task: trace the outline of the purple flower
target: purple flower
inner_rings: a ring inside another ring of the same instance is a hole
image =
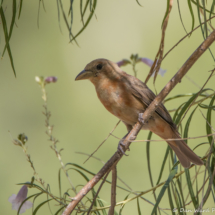
[[[53,83],[57,82],[57,77],[53,76],[50,76],[45,78],[45,83]]]
[[[124,59],[116,63],[119,67],[124,66],[131,63],[130,62],[130,61],[126,59]]]
[[[140,58],[140,61],[144,63],[150,67],[153,65],[154,61],[148,58]],[[166,72],[166,70],[163,70],[161,67],[158,72],[158,74],[159,74],[163,77]],[[154,72],[152,75],[153,78],[154,74]]]
[[[17,195],[15,194],[11,194],[13,195],[9,197],[8,201],[12,203],[12,210],[17,210],[17,212],[19,208],[23,201],[26,199],[27,195],[28,189],[26,185],[24,185],[24,187],[23,185]],[[31,208],[33,205],[33,203],[29,201],[26,201],[22,206],[20,210],[20,214],[25,212],[27,208],[28,209]]]

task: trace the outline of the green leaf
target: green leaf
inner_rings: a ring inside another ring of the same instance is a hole
[[[140,1],[136,0],[137,4],[142,7],[144,7],[138,2]]]
[[[204,9],[204,8],[200,6],[199,0],[196,0],[197,4],[197,9],[199,22],[201,27],[202,35],[205,41],[205,39],[206,39],[204,34],[204,30],[202,26],[200,14],[200,8]],[[209,51],[214,61],[215,61],[215,59],[212,52],[210,48],[208,48]],[[209,11],[205,9],[204,11]],[[206,33],[207,35],[207,32]]]
[[[99,198],[97,198],[97,200],[99,204],[100,207],[104,207],[104,205],[101,199]],[[107,213],[105,209],[102,210],[103,215],[107,215]]]
[[[45,201],[38,205],[33,212],[33,214],[31,215],[36,215],[37,211],[45,204],[54,199],[49,199]]]
[[[198,95],[199,97],[198,93],[197,93],[193,95],[184,105],[180,111],[178,115],[174,121],[176,125],[179,123],[181,119],[185,112],[192,103],[197,97]],[[207,89],[203,89],[201,92],[202,95],[205,91],[209,90],[208,87]]]
[[[215,105],[214,106],[210,106],[203,104],[199,104],[200,107],[204,109],[213,109],[214,111]]]
[[[184,215],[183,214],[180,210],[182,207],[180,196],[176,186],[174,182],[172,180],[171,184],[174,185],[175,190],[174,191],[174,198],[177,206],[178,212],[180,215]],[[173,185],[172,188],[173,190]]]
[[[141,215],[141,211],[139,203],[139,198],[137,198],[137,203],[138,215]]]
[[[184,193],[182,189],[181,181],[178,177],[177,182],[179,189],[180,195],[182,199],[182,208],[186,209],[185,208],[185,202],[184,197]]]
[[[198,177],[196,177],[196,193],[197,195],[196,196],[198,205],[199,205],[199,201],[198,192]],[[197,166],[195,166],[195,172],[197,175]]]
[[[23,0],[20,0],[20,4],[19,11],[18,20],[20,17],[22,8]]]
[[[162,22],[162,28],[164,23],[164,22],[166,18],[167,17],[169,12],[170,0],[167,0],[167,6],[165,15]]]
[[[90,1],[88,0],[87,0],[85,4],[85,6],[83,12],[83,18],[85,14],[85,13]]]
[[[71,42],[77,38],[84,30],[88,25],[95,11],[96,6],[97,2],[97,0],[94,0],[93,2],[93,6],[89,16],[85,24],[82,28],[72,39],[72,40],[69,41]]]
[[[177,117],[181,108],[183,107],[185,103],[182,103],[177,109],[175,112],[174,116],[173,117],[173,122],[175,123]]]
[[[166,190],[169,185],[169,184],[172,180],[177,172],[178,166],[177,166],[172,170],[171,170],[167,180],[161,189],[161,190],[157,198],[157,200],[153,208],[151,215],[153,215],[155,212],[164,194]]]
[[[2,56],[3,57],[5,53],[6,49],[6,47],[7,47],[11,37],[13,29],[15,23],[16,11],[16,0],[13,0],[13,12],[11,13],[13,13],[11,22],[9,34],[7,43],[5,45],[4,50]]]
[[[163,101],[165,102],[178,98],[185,97],[189,97],[194,95],[197,93],[188,93],[184,94],[180,94],[170,97]],[[204,95],[203,95],[201,96],[206,96]]]
[[[166,161],[170,150],[170,148],[168,145],[166,151],[164,158],[164,159],[162,163],[161,169],[159,175],[156,185],[159,184],[160,181],[162,176]]]
[[[208,36],[208,31],[207,22],[206,13],[205,9],[206,11],[205,5],[205,1],[203,0],[202,2],[203,6],[204,10],[203,8],[204,14],[204,20],[205,34],[207,38]]]
[[[187,0],[190,12],[192,19],[192,25],[191,30],[195,29],[194,28],[195,20],[193,11],[191,3],[191,0]],[[191,37],[191,34],[190,35]]]
[[[60,199],[61,197],[61,169],[63,168],[60,168],[58,172],[58,181],[59,193]]]
[[[122,215],[122,211],[124,208],[125,204],[122,204],[122,205],[119,211],[119,215]],[[130,192],[124,199],[124,201],[127,200],[130,194]]]
[[[198,207],[198,203],[194,194],[193,188],[192,186],[192,182],[190,176],[189,169],[185,169],[185,174],[188,188],[190,196],[192,200],[194,207],[195,208],[197,209]]]
[[[184,29],[187,35],[187,31],[184,25],[182,18],[180,9],[179,0],[177,0],[178,9],[180,18],[180,20]]]
[[[213,0],[211,7],[209,18],[210,20],[212,15],[212,14],[214,10],[215,2],[215,0]],[[211,23],[211,20],[210,21]]]
[[[38,194],[34,197],[33,202],[32,213],[34,211],[34,207],[36,199],[41,195],[44,193],[42,192]]]
[[[77,167],[77,168],[82,170],[90,174],[91,175],[95,176],[96,174],[84,168],[77,164],[73,163],[68,163],[64,166],[68,166],[69,165]],[[122,187],[117,185],[117,187],[128,192],[130,192],[130,190],[128,190]],[[108,180],[105,181],[110,184],[112,183],[112,182]]]
[[[47,191],[46,191],[41,187],[33,183],[25,182],[27,183],[19,183],[16,185],[25,185],[29,188],[33,188],[31,187],[36,188],[39,190],[44,193],[47,193]]]
[[[203,145],[210,143],[208,142],[204,142],[202,143],[201,143],[194,147],[193,150],[194,150],[200,146]]]
[[[150,183],[151,181],[151,186],[154,187],[153,183],[152,172],[151,174],[150,159],[150,141],[148,141],[146,145],[147,159],[147,164],[149,173]],[[147,141],[148,140],[150,140],[152,136],[152,132],[150,131],[148,135]],[[154,197],[154,198],[156,202],[156,195],[154,191],[153,193]]]
[[[152,188],[154,186],[153,183],[152,175],[151,171],[150,162],[150,141],[148,141],[146,145],[147,160],[147,164],[148,168],[149,176]],[[150,140],[152,136],[152,132],[150,131],[148,135],[147,140]]]
[[[10,47],[9,41],[9,37],[7,29],[7,25],[6,20],[4,14],[3,8],[1,6],[0,8],[0,13],[2,22],[3,28],[5,39],[6,46],[10,60],[11,64],[15,77],[16,77],[16,74],[14,66],[13,59]]]
[[[69,36],[73,38],[71,39],[74,40],[78,47],[78,44],[74,37],[70,27],[68,23],[66,15],[63,8],[62,0],[58,0],[60,4],[61,9],[64,20],[68,30],[69,30]]]
[[[56,211],[54,215],[58,215],[61,211],[64,207],[65,209],[65,206],[61,207],[60,209]]]
[[[206,118],[207,120],[206,125],[206,129],[207,135],[210,134],[212,134],[212,130],[210,126],[211,124],[211,117],[212,113],[211,115],[212,110],[213,109],[209,108],[207,112],[207,117]],[[211,105],[212,107],[215,99],[215,95],[214,95],[211,100],[209,105],[211,108]],[[208,140],[210,144],[213,138],[212,136],[208,136]]]
[[[71,169],[71,170],[75,170],[76,171],[88,182],[89,182],[89,179],[84,173],[77,169],[73,168],[69,168],[67,171]],[[91,190],[93,198],[95,197],[96,193],[94,188],[91,189]],[[94,202],[94,206],[96,207],[97,206],[97,202],[95,200]]]
[[[175,215],[175,212],[173,212],[175,207],[174,207],[172,199],[170,186],[168,186],[167,189],[168,193],[168,197],[171,210],[172,214],[173,215]]]
[[[196,2],[193,0],[191,0],[193,4],[194,2],[195,6],[196,4],[198,8],[199,6],[202,10],[203,9],[205,8],[203,7],[199,4],[199,0],[196,0]],[[211,13],[211,12],[210,11],[206,9],[206,12]],[[215,14],[215,13],[213,13],[211,14]]]
[[[190,115],[190,116],[187,121],[184,129],[184,138],[188,138],[188,134],[189,128],[193,115],[195,112],[198,106],[196,106],[196,107],[192,112]],[[188,140],[183,140],[187,143]]]
[[[82,9],[83,5],[83,0],[80,0],[80,8],[81,20],[84,27],[84,18]]]

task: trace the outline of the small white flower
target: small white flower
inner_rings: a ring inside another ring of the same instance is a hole
[[[37,77],[36,75],[35,80],[37,83],[41,83],[41,79],[38,75]]]
[[[23,185],[17,195],[15,194],[11,194],[13,195],[9,197],[8,201],[12,203],[12,210],[17,210],[17,212],[19,208],[23,201],[26,199],[27,195],[28,189],[26,185],[24,185],[24,187]],[[31,208],[33,205],[33,203],[29,201],[26,201],[22,206],[20,210],[20,214],[25,212],[27,208],[28,209]]]

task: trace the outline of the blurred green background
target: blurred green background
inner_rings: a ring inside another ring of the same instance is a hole
[[[99,1],[96,10],[96,14],[86,29],[77,39],[79,46],[69,43],[68,31],[61,15],[61,22],[62,34],[59,29],[56,2],[50,1],[45,2],[46,12],[41,8],[39,18],[39,30],[37,25],[38,1],[24,1],[21,17],[16,23],[10,43],[18,78],[14,78],[7,52],[0,62],[0,135],[1,139],[0,150],[0,180],[1,184],[0,207],[1,214],[16,214],[16,211],[12,211],[8,199],[13,193],[17,193],[20,188],[17,183],[30,181],[33,172],[23,153],[21,148],[13,145],[8,130],[15,139],[18,134],[24,132],[28,137],[27,147],[39,176],[49,184],[53,193],[58,196],[58,181],[57,176],[60,164],[54,153],[50,148],[51,143],[45,133],[45,126],[40,87],[35,81],[35,76],[58,76],[58,82],[47,86],[48,98],[48,107],[52,114],[50,123],[54,125],[53,135],[59,140],[58,149],[63,148],[62,157],[64,163],[76,163],[93,172],[97,173],[103,164],[91,158],[84,166],[83,163],[86,157],[75,152],[92,153],[114,127],[119,119],[107,112],[98,99],[93,85],[88,81],[75,82],[74,80],[77,74],[84,69],[85,65],[96,58],[106,58],[116,62],[131,55],[137,53],[142,57],[154,58],[158,50],[161,36],[161,25],[166,9],[166,1],[141,1],[142,8],[134,1],[110,0],[108,1]],[[118,166],[118,174],[133,190],[144,191],[151,187],[148,173],[146,157],[146,142],[133,143],[128,157],[123,157]],[[157,92],[161,90],[203,40],[200,30],[196,30],[191,37],[184,40],[163,62],[161,68],[168,70],[164,77],[158,76],[156,83]],[[174,3],[166,33],[165,44],[165,52],[169,50],[185,33],[180,22],[177,6],[175,1]],[[201,87],[209,75],[208,71],[212,69],[215,64],[208,50],[189,71],[188,76]],[[151,160],[154,183],[156,183],[167,145],[166,142],[151,142]],[[95,155],[106,162],[116,150],[118,142],[114,137],[110,137]],[[205,135],[205,121],[198,110],[197,110],[190,129],[189,136]],[[199,91],[185,76],[181,83],[168,96]],[[77,32],[81,27],[78,1],[74,1],[74,17],[73,32]],[[181,2],[182,14],[186,27],[190,32],[191,26],[191,19],[186,2]],[[144,81],[150,68],[142,64],[138,64],[138,78]],[[123,214],[137,214],[136,200],[127,204]],[[110,204],[110,185],[106,184],[101,192],[100,197]],[[75,185],[85,184],[84,179],[74,171],[70,171],[70,176]],[[143,214],[150,214],[153,206],[144,201],[140,200],[140,204]],[[3,5],[7,7],[5,14],[9,25],[12,15],[11,1],[6,1]],[[113,134],[122,138],[126,132],[125,126],[121,123]],[[166,103],[167,109],[177,108],[180,103],[188,98]],[[117,189],[117,202],[122,201],[128,193]],[[208,139],[204,138],[188,141],[192,149],[198,144]],[[0,31],[0,50],[2,53],[4,46],[4,36],[1,26]],[[166,194],[159,205],[163,208],[169,207],[167,194]],[[148,132],[141,131],[137,139],[147,139]],[[208,147],[197,149],[196,153],[200,156],[204,155]],[[167,180],[169,172],[167,164],[161,181]],[[64,176],[63,182],[63,192],[70,186]],[[153,194],[149,193],[143,196],[154,203]],[[48,207],[44,206],[38,214],[48,214]],[[122,68],[129,74],[133,74],[130,65]],[[206,86],[214,89],[214,78]],[[36,199],[36,204],[44,200],[46,196]],[[69,7],[68,3],[64,1],[64,8],[66,12]],[[34,189],[29,189],[29,195],[38,192]],[[212,206],[213,202],[209,200],[205,208]],[[154,91],[151,78],[148,85]],[[53,213],[57,208],[53,202],[52,207]],[[31,214],[31,210],[27,210],[25,214]],[[152,139],[159,139],[154,134]],[[213,52],[215,44],[210,48]],[[203,183],[200,176],[199,184]],[[187,116],[182,122],[186,122]],[[193,209],[192,203],[189,208]],[[118,181],[118,185],[123,185]]]

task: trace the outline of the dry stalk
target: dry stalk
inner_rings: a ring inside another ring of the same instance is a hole
[[[173,2],[173,0],[170,0],[169,5],[169,9],[168,14],[165,20],[164,21],[162,28],[162,35],[159,49],[156,56],[153,64],[151,68],[147,77],[146,78],[145,83],[147,83],[153,73],[155,74],[154,77],[154,84],[159,70],[160,68],[161,63],[163,59],[164,45],[165,33],[167,26],[169,18],[170,13],[172,8]]]

